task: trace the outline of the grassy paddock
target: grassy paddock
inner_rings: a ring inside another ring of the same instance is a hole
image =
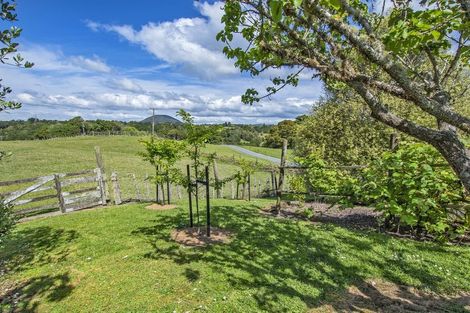
[[[138,184],[141,193],[145,194],[146,190],[143,181],[146,174],[152,175],[153,168],[136,154],[144,149],[139,142],[139,138],[134,136],[105,136],[101,137],[83,136],[84,137],[62,138],[39,141],[10,141],[0,142],[0,150],[8,151],[13,153],[13,157],[7,158],[0,163],[0,181],[47,175],[55,173],[73,172],[96,167],[94,151],[94,146],[100,146],[107,172],[116,171],[120,177],[121,187],[125,197],[135,197],[135,185],[129,173],[133,173],[137,176]],[[228,147],[216,145],[207,145],[203,153],[216,153],[227,158],[242,158],[254,160],[254,158],[233,150]],[[219,170],[221,178],[233,175],[239,168],[231,162],[219,162]],[[255,173],[253,181],[261,180],[265,182],[268,177],[268,173]],[[177,164],[185,173],[185,166],[190,162],[186,157]],[[225,194],[230,194],[230,186],[226,185]],[[0,193],[10,191],[4,188],[0,188]],[[263,160],[258,161],[265,164]]]
[[[325,303],[334,307],[339,295],[347,294],[349,286],[360,286],[370,279],[379,280],[416,287],[422,290],[446,293],[469,291],[470,249],[463,247],[454,247],[396,239],[380,234],[349,230],[329,224],[318,224],[266,217],[259,214],[258,208],[268,205],[267,201],[252,202],[219,200],[214,202],[213,224],[234,231],[236,236],[230,244],[198,248],[184,248],[170,240],[170,230],[187,224],[186,206],[184,202],[179,209],[161,212],[146,210],[144,203],[91,210],[20,224],[0,252],[1,275],[0,286],[0,311],[41,312],[196,312],[303,312],[314,310],[321,312]],[[464,312],[463,308],[453,306],[449,312]]]

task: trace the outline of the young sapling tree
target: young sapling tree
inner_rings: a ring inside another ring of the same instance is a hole
[[[170,204],[170,200],[169,183],[179,183],[183,175],[179,169],[175,167],[176,162],[182,157],[182,154],[185,149],[185,143],[179,141],[168,139],[160,139],[156,140],[153,136],[149,140],[142,140],[141,143],[145,146],[145,151],[139,153],[139,155],[143,157],[144,160],[149,162],[155,169],[155,176],[152,177],[155,183],[157,196],[158,198],[158,185],[160,185],[162,189],[162,193],[164,196],[164,185],[166,182],[167,188],[167,200]],[[165,202],[163,195],[163,203]]]

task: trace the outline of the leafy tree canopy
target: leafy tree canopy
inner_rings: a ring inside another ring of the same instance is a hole
[[[19,45],[15,40],[20,36],[22,29],[15,26],[11,27],[0,31],[0,61],[2,64],[27,68],[31,68],[34,64],[24,59],[17,51]],[[16,6],[15,0],[10,1],[0,0],[0,8],[1,6],[0,18],[3,23],[11,23],[17,21]],[[7,96],[13,91],[10,87],[1,84],[2,80],[0,78],[0,112],[9,109],[15,109],[21,107],[21,104],[17,102],[7,100]]]
[[[222,19],[225,26],[216,38],[226,44],[224,51],[228,58],[235,59],[235,65],[255,76],[270,68],[288,67],[292,73],[284,77],[275,77],[263,97],[257,90],[248,89],[241,100],[251,104],[277,92],[287,85],[297,86],[301,71],[310,72],[331,88],[353,90],[369,108],[374,118],[391,127],[434,146],[444,157],[470,192],[470,156],[458,133],[470,133],[470,118],[452,107],[460,98],[456,92],[462,89],[457,78],[470,66],[470,3],[466,0],[422,0],[419,8],[411,7],[411,1],[393,1],[394,6],[387,12],[376,10],[374,2],[355,0],[227,0],[224,7],[225,13]],[[419,109],[437,122],[434,126],[424,125],[409,119],[389,106],[390,99],[396,99]],[[234,46],[242,41],[242,36],[248,44],[240,46]]]

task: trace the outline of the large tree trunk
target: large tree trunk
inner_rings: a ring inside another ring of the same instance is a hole
[[[459,178],[468,193],[470,193],[470,152],[459,139],[456,134],[450,131],[446,131],[443,140],[436,141],[434,142],[430,142],[441,154],[446,160]]]

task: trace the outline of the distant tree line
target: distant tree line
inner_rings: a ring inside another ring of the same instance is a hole
[[[85,135],[113,135],[117,134],[136,135],[144,135],[151,132],[151,124],[132,121],[128,122],[104,120],[85,120],[81,117],[75,117],[67,121],[49,120],[42,120],[35,118],[24,120],[0,121],[0,140],[42,140],[61,137],[69,137]],[[268,146],[273,146],[269,134],[272,125],[243,125],[237,124],[225,123],[221,125],[207,125],[207,127],[220,128],[220,131],[210,138],[210,143],[217,144],[234,144],[259,146],[265,144]],[[157,136],[164,138],[180,140],[185,139],[185,133],[183,124],[160,123],[155,126],[155,132]]]

